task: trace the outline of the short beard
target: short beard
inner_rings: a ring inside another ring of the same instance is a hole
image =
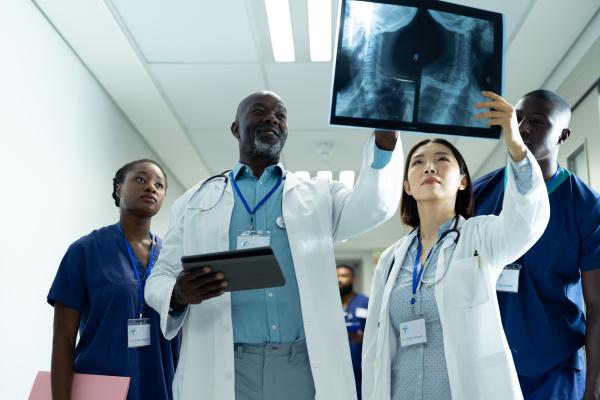
[[[343,296],[344,296],[352,292],[353,290],[353,286],[351,283],[350,285],[346,285],[339,287],[340,295]]]
[[[275,161],[279,159],[279,156],[282,149],[282,143],[280,138],[276,143],[271,144],[261,141],[259,137],[255,136],[252,151],[252,155],[257,158],[261,158],[272,161]]]

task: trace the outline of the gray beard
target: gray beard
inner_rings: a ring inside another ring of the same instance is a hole
[[[282,144],[280,140],[273,144],[266,143],[262,141],[255,135],[254,140],[253,154],[255,157],[266,158],[264,159],[274,160],[279,158],[279,155],[282,149]]]

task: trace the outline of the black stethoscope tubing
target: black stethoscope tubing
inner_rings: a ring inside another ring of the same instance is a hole
[[[452,233],[456,233],[456,239],[455,237],[454,242],[455,246],[457,244],[460,237],[460,231],[457,227],[459,219],[459,216],[456,216],[455,219],[452,229],[445,231],[436,242],[434,246],[434,247],[438,245],[448,234]],[[395,257],[394,257],[389,268],[386,279],[386,283],[388,280],[394,265],[395,261]],[[417,229],[419,228],[415,227],[409,234],[409,235]]]

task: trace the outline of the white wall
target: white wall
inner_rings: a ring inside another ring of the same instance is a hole
[[[598,90],[594,88],[582,99],[587,90],[600,78],[598,67],[600,63],[600,37],[597,37],[597,32],[600,28],[597,28],[595,34],[596,38],[592,45],[590,45],[585,53],[559,86],[557,92],[565,98],[572,106],[581,101],[573,113],[570,126],[572,133],[568,141],[561,145],[559,156],[559,162],[562,166],[567,167],[567,159],[585,140],[587,147],[590,184],[596,191],[600,191],[600,159],[595,155],[600,154],[600,110]],[[600,21],[595,25],[600,27]]]
[[[506,165],[507,161],[508,153],[504,141],[500,139],[493,153],[489,155],[486,161],[477,171],[473,171],[471,177],[473,181],[490,172],[502,167]]]
[[[336,248],[335,252],[336,262],[338,265],[343,262],[358,261],[360,265],[356,272],[354,287],[355,291],[368,296],[370,292],[373,276],[380,251],[356,251],[340,250]]]
[[[45,299],[60,260],[71,242],[97,227],[113,223],[117,220],[118,212],[111,199],[112,178],[116,169],[126,162],[138,158],[156,156],[70,49],[31,2],[20,0],[1,0],[0,5],[0,49],[2,57],[0,64],[0,175],[1,191],[0,208],[0,306],[4,313],[0,331],[0,399],[26,399],[37,370],[49,370],[50,362],[52,323],[52,310]],[[181,186],[171,178],[166,203],[153,225],[155,233],[165,234],[171,202],[183,192]],[[114,60],[117,69],[119,60]]]
[[[567,167],[567,157],[585,141],[587,142],[587,151],[591,186],[600,192],[600,159],[594,156],[600,153],[600,111],[598,90],[594,89],[586,96],[573,113],[571,123],[572,136],[568,141],[561,145],[559,153],[559,162],[563,167]],[[560,65],[561,74],[552,75],[543,86],[558,93],[572,106],[580,100],[585,93],[600,77],[598,66],[600,62],[600,38],[594,33],[595,40],[593,44],[588,46],[585,54],[577,57],[578,61],[574,66],[567,56]],[[506,161],[506,149],[502,144],[497,146],[495,152],[491,154],[488,160],[474,176],[479,176],[498,167],[498,163],[502,160],[502,166]],[[577,48],[577,43],[572,47]]]
[[[567,158],[586,140],[589,171],[590,184],[596,191],[600,191],[600,159],[594,155],[600,154],[600,113],[599,98],[597,90],[592,90],[579,105],[573,113],[570,126],[572,134],[570,138],[560,147],[559,162],[561,166],[567,167]]]

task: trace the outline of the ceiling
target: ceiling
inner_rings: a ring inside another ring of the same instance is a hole
[[[339,170],[358,170],[361,162],[361,148],[369,132],[363,129],[333,127],[328,124],[332,71],[332,62],[309,62],[307,0],[290,0],[296,59],[295,63],[277,63],[273,60],[264,2],[260,0],[199,1],[195,0],[93,0],[82,2],[63,0],[35,0],[36,4],[61,34],[185,188],[189,187],[201,179],[229,168],[237,159],[237,145],[229,130],[238,102],[248,94],[260,90],[271,90],[283,97],[288,111],[289,135],[282,159],[288,170],[333,170],[335,178]],[[506,97],[514,102],[521,93],[543,86],[600,6],[598,0],[579,0],[575,2],[556,0],[462,0],[453,2],[504,13],[506,29]],[[486,161],[498,148],[498,141],[454,137],[453,141],[462,151],[472,172],[476,175],[486,170]],[[384,247],[399,237],[400,224],[397,218],[377,231],[342,245],[345,249],[375,249]],[[404,147],[409,149],[423,134],[403,134]],[[338,0],[334,0],[332,18],[337,19]],[[323,153],[323,143],[332,150]]]

